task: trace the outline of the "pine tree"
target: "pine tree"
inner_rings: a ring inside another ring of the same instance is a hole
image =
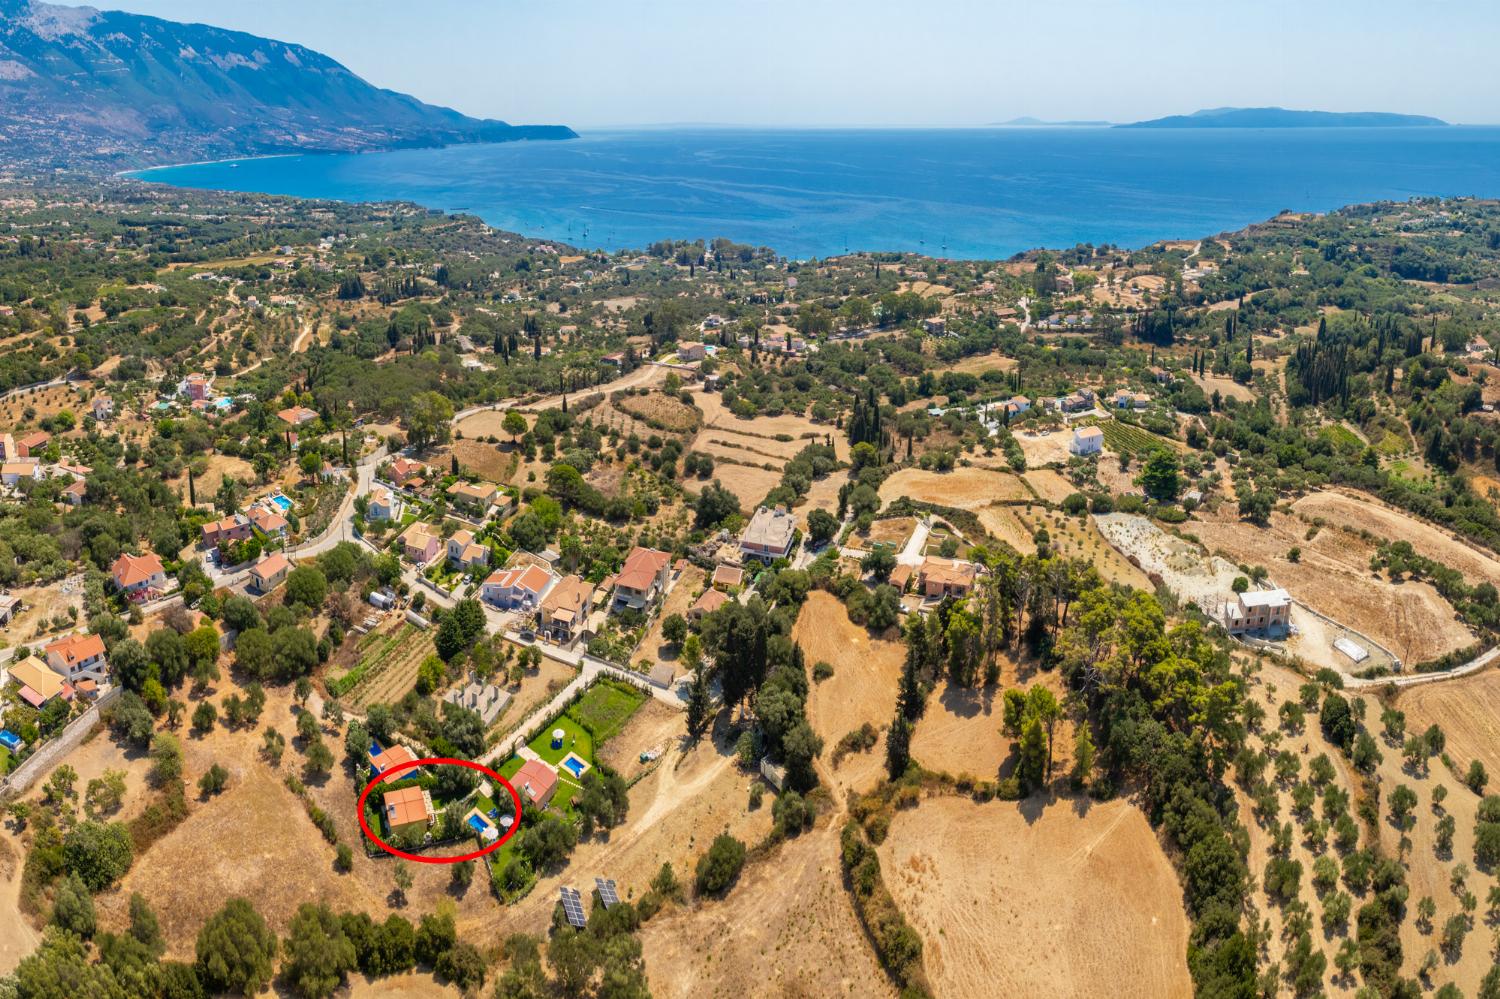
[[[694,739],[700,738],[707,729],[712,716],[712,702],[708,685],[707,670],[701,667],[696,670],[690,687],[687,712],[688,731]]]

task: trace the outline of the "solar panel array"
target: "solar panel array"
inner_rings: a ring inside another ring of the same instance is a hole
[[[606,909],[618,904],[620,900],[618,894],[615,880],[596,877],[595,882],[601,901]]]
[[[587,921],[582,902],[581,894],[577,889],[566,887],[560,887],[561,900],[568,922],[576,928],[586,928]]]

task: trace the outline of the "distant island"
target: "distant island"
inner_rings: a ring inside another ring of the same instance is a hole
[[[1310,128],[1365,127],[1399,128],[1416,127],[1446,127],[1448,123],[1435,117],[1382,112],[1339,112],[1292,110],[1275,107],[1256,108],[1222,108],[1201,110],[1191,114],[1170,116],[1115,126],[1121,128],[1199,129],[1208,128]]]
[[[1107,121],[1099,120],[1074,120],[1052,121],[1040,119],[1029,116],[1022,116],[1002,122],[994,123],[988,127],[1054,127],[1059,128],[1082,127],[1109,127],[1112,123]]]

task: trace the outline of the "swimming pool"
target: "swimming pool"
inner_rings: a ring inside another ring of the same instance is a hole
[[[292,501],[282,494],[278,493],[269,497],[269,501],[273,504],[284,514],[292,508]]]
[[[475,832],[482,835],[491,827],[481,816],[472,813],[468,818],[468,823]]]
[[[573,774],[575,778],[581,777],[584,772],[588,769],[588,765],[574,754],[570,754],[561,761],[561,765]]]
[[[19,750],[22,745],[22,740],[18,735],[8,730],[0,730],[0,745],[2,745],[7,749],[13,751]]]

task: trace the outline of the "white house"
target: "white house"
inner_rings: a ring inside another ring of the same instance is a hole
[[[739,548],[743,558],[753,558],[768,564],[776,560],[789,557],[797,524],[795,516],[783,507],[769,508],[762,506],[757,509],[741,535]]]
[[[499,570],[489,576],[481,586],[481,596],[484,601],[504,610],[534,610],[540,606],[542,600],[559,579],[556,575],[537,565],[527,564],[511,568]]]
[[[1226,602],[1223,607],[1222,616],[1225,627],[1232,634],[1254,633],[1276,635],[1284,635],[1288,628],[1292,599],[1286,590],[1278,588],[1269,590],[1253,591],[1237,594],[1234,601]]]
[[[1096,426],[1088,426],[1075,429],[1070,447],[1071,452],[1076,455],[1084,455],[1099,454],[1102,449],[1104,435],[1101,429]]]

